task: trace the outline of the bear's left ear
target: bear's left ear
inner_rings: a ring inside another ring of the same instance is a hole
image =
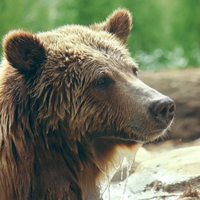
[[[96,23],[90,26],[90,28],[97,31],[101,31],[102,30],[107,31],[115,35],[124,43],[125,43],[132,28],[132,16],[130,12],[128,10],[124,9],[119,9],[115,11],[107,18],[108,19],[104,22],[100,23]]]
[[[3,42],[3,46],[4,52],[5,57],[14,68],[18,69],[21,73],[25,73],[33,71],[37,69],[45,59],[45,50],[42,44],[36,36],[29,32],[21,30],[13,30],[15,31],[10,31],[5,37]]]

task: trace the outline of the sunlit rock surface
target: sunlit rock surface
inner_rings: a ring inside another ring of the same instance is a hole
[[[169,200],[174,200],[179,198],[190,184],[195,188],[200,187],[200,146],[193,146],[189,147],[180,148],[172,150],[167,150],[163,152],[155,151],[151,152],[147,151],[143,148],[140,148],[136,156],[135,166],[134,164],[135,170],[133,168],[131,172],[135,171],[129,177],[126,186],[126,179],[122,180],[124,176],[122,178],[122,173],[126,175],[126,166],[122,172],[118,172],[114,178],[110,185],[110,190],[105,191],[104,198],[105,200],[109,200],[109,195],[111,200],[152,200],[160,200],[164,199]]]

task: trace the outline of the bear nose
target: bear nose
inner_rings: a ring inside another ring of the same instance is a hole
[[[164,123],[162,124],[168,125],[171,121],[173,118],[175,114],[175,111],[176,107],[174,101],[168,97],[166,97],[159,100],[154,101],[150,106],[150,108],[149,106],[150,112],[155,121],[159,122],[160,123]]]

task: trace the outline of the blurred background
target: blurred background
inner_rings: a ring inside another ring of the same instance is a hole
[[[200,65],[200,52],[199,47],[200,37],[199,33],[200,23],[200,14],[199,0],[112,0],[103,0],[99,1],[89,0],[0,0],[0,36],[1,42],[3,37],[9,30],[14,29],[21,28],[29,30],[33,32],[44,31],[67,24],[79,24],[88,25],[94,22],[99,22],[104,20],[111,12],[119,7],[124,7],[129,9],[133,15],[133,23],[134,25],[128,42],[128,46],[132,55],[139,64],[142,70],[154,71],[159,69],[172,68],[177,68],[196,67]],[[2,47],[0,52],[2,55]]]

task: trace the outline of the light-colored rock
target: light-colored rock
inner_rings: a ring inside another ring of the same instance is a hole
[[[193,147],[188,147],[177,149],[172,150],[167,152],[164,152],[160,154],[153,154],[153,158],[151,157],[148,159],[141,160],[142,155],[144,154],[139,155],[140,151],[139,149],[137,156],[136,154],[136,163],[138,159],[139,161],[140,159],[140,164],[136,170],[137,171],[134,172],[139,173],[143,171],[147,168],[155,168],[153,167],[159,168],[164,170],[164,169],[169,173],[177,173],[186,175],[190,175],[194,174],[195,175],[199,173],[200,176],[200,148],[199,146],[195,146]],[[145,159],[145,154],[144,157]]]
[[[195,146],[191,147],[187,147],[164,152],[160,153],[151,153],[142,149],[139,150],[136,156],[136,160],[135,162],[137,167],[134,173],[130,175],[126,184],[126,180],[115,182],[110,184],[110,200],[152,200],[160,200],[164,199],[169,200],[174,200],[178,198],[185,190],[189,183],[193,185],[194,188],[200,186],[200,146]],[[105,200],[108,200],[108,190],[104,197]]]

